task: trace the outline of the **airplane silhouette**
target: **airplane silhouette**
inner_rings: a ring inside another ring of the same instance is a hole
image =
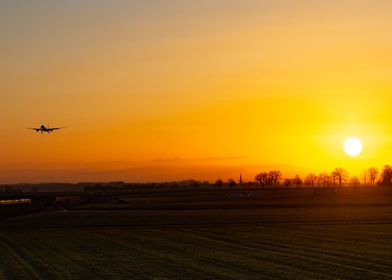
[[[65,128],[66,127],[61,127],[51,128],[44,126],[46,125],[42,125],[38,128],[27,128],[30,129],[34,130],[37,132],[45,133],[43,132],[49,133],[53,132],[53,131]]]

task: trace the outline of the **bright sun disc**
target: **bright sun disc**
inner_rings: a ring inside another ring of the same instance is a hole
[[[362,151],[362,143],[360,139],[356,137],[350,137],[346,139],[344,143],[344,147],[343,147],[346,154],[352,157],[358,156]]]

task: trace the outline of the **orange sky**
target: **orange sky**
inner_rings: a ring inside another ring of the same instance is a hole
[[[338,166],[346,168],[351,175],[358,175],[362,169],[392,163],[391,89],[392,37],[391,1],[336,0],[332,1],[261,1],[206,1],[157,1],[8,1],[0,3],[0,83],[2,128],[0,132],[0,183],[21,182],[126,180],[131,181],[153,181],[191,178],[211,180],[233,177],[237,179],[241,172],[247,180],[252,180],[257,171],[279,168],[287,176],[299,173],[329,171]],[[364,148],[362,155],[353,159],[342,151],[343,140],[350,135],[361,137]],[[69,127],[52,135],[39,135],[25,129],[42,124]]]

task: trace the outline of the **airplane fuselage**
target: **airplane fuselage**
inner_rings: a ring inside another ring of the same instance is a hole
[[[38,132],[45,133],[43,132],[50,133],[51,131],[51,130],[46,128],[44,125],[41,125],[40,128],[35,129],[37,133]]]
[[[44,126],[46,125],[42,125],[38,128],[30,128],[36,131],[36,132],[45,133],[43,132],[47,133],[50,133],[56,130],[64,128],[65,127],[61,127],[51,128]]]

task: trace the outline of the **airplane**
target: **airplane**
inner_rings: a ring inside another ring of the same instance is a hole
[[[46,125],[42,125],[38,128],[27,128],[30,129],[34,130],[37,132],[45,133],[43,132],[49,133],[53,132],[53,131],[65,128],[66,127],[61,127],[51,128],[44,126]]]

